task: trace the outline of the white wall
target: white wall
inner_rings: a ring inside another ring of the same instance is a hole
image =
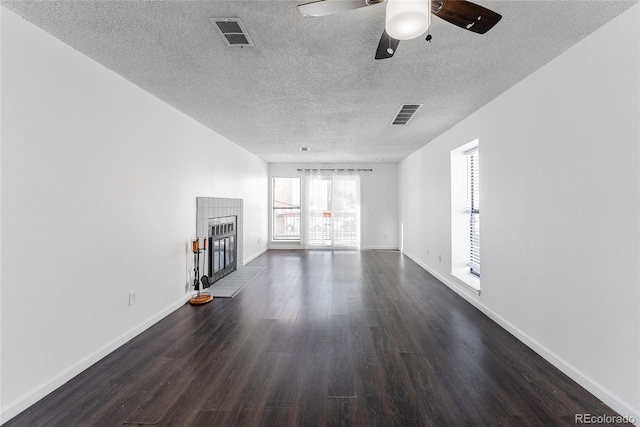
[[[301,173],[296,170],[302,168],[353,168],[372,169],[372,172],[361,172],[362,234],[361,249],[399,249],[398,212],[397,204],[398,198],[398,165],[394,163],[270,163],[269,168],[269,177],[299,177]],[[289,248],[300,248],[299,243],[270,242],[270,249]],[[271,208],[269,214],[269,234],[271,231]],[[271,200],[271,183],[269,189],[269,200]]]
[[[640,272],[639,265],[640,243],[640,131],[639,8],[638,4],[587,38],[400,163],[400,221],[404,224],[406,253],[617,411],[640,418]],[[450,151],[479,137],[481,161],[482,251],[481,296],[455,283],[450,276]]]
[[[7,420],[187,301],[192,258],[188,243],[195,233],[197,196],[244,198],[245,211],[244,254],[247,259],[267,248],[268,164],[189,118],[7,10],[1,9],[2,96],[1,161],[1,244],[1,421]],[[128,307],[128,291],[137,290],[137,305]],[[213,158],[220,159],[215,168],[207,167]]]

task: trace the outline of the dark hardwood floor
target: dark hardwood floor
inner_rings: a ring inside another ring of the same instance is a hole
[[[399,252],[313,251],[269,251],[251,263],[268,267],[234,299],[216,299],[205,306],[184,306],[4,425],[8,426],[126,426],[130,425],[191,426],[535,426],[575,425],[574,414],[616,414],[610,409]]]

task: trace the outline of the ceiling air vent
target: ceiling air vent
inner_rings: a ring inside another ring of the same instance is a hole
[[[394,125],[406,125],[413,116],[422,105],[423,104],[406,104],[402,105],[391,124]]]
[[[221,35],[228,46],[241,46],[239,47],[249,46],[253,47],[254,45],[245,28],[242,22],[239,18],[210,18],[210,20]]]

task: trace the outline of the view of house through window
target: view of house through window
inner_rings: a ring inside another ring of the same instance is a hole
[[[300,240],[300,178],[273,178],[273,203],[272,236],[273,240]]]

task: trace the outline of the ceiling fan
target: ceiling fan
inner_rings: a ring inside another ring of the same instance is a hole
[[[393,56],[401,40],[409,40],[420,36],[427,32],[431,22],[431,13],[446,21],[464,29],[480,34],[484,34],[496,25],[503,16],[484,7],[465,0],[386,0],[386,21],[385,27],[376,51],[375,59],[385,59]],[[385,0],[320,0],[296,6],[299,12],[303,17],[315,17],[328,15],[383,3]],[[431,38],[428,34],[427,41]]]

